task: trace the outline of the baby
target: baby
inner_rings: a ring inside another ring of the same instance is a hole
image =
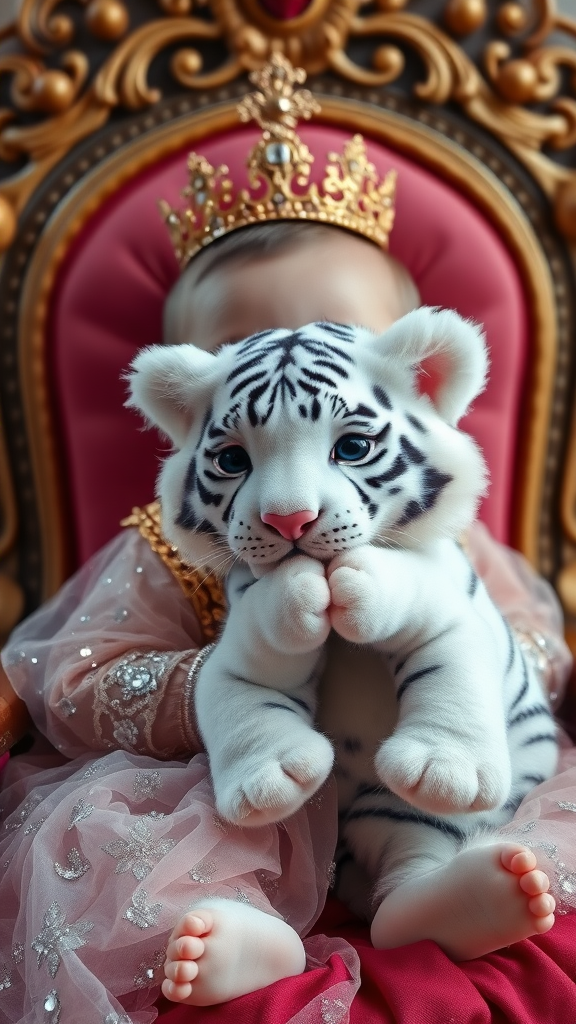
[[[215,243],[189,264],[166,304],[165,335],[168,343],[189,342],[208,351],[268,327],[297,328],[318,319],[358,324],[380,333],[419,303],[418,291],[405,268],[370,242],[334,228],[319,225],[279,224],[241,230]],[[552,927],[555,904],[546,874],[539,868],[534,851],[494,836],[491,842],[464,849],[452,862],[414,881],[404,882],[386,897],[371,924],[374,945],[389,948],[422,939],[433,939],[455,960],[470,959]],[[175,927],[168,946],[163,993],[170,999],[187,1003],[214,1002],[244,991],[247,975],[255,988],[304,969],[304,951],[298,935],[282,921],[252,908],[216,901],[197,904]]]

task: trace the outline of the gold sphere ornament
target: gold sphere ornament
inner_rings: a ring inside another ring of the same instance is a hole
[[[448,0],[443,16],[444,22],[449,30],[456,35],[462,36],[467,35],[475,31],[483,25],[487,16],[486,0]]]
[[[31,88],[34,109],[47,113],[56,114],[63,112],[71,106],[75,96],[75,86],[70,77],[64,72],[56,70],[47,70],[38,75]]]
[[[5,251],[11,244],[16,234],[17,220],[13,207],[4,197],[0,195],[0,251]]]
[[[526,103],[535,99],[535,94],[538,83],[538,73],[534,65],[525,60],[516,59],[503,64],[500,68],[496,81],[496,85],[503,98],[513,103]]]
[[[129,13],[122,0],[91,0],[85,12],[85,18],[88,29],[97,38],[104,41],[114,41],[125,34],[129,26]]]
[[[499,9],[496,19],[498,27],[504,34],[509,35],[522,31],[527,26],[527,15],[525,9],[519,4],[515,2],[507,2]]]
[[[572,179],[565,182],[561,185],[555,199],[554,210],[555,222],[560,231],[565,237],[571,241],[576,241],[576,175],[573,175]]]
[[[395,78],[403,71],[405,62],[403,54],[397,47],[390,45],[382,45],[376,50],[373,57],[373,65],[378,71],[390,74],[390,76]]]
[[[175,78],[183,84],[186,84],[186,80],[192,78],[201,71],[203,62],[201,54],[195,49],[190,48],[180,50],[174,54],[171,60],[171,70]]]

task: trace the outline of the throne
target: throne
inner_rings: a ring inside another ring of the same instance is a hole
[[[390,249],[411,271],[426,304],[448,306],[485,324],[491,355],[491,382],[465,424],[486,451],[493,484],[480,514],[497,538],[515,547],[556,587],[565,611],[567,641],[576,655],[576,424],[574,420],[576,201],[576,21],[555,12],[553,0],[373,0],[157,0],[26,0],[15,23],[0,31],[0,63],[6,103],[0,111],[0,409],[0,633],[4,638],[19,619],[55,593],[68,575],[117,532],[120,519],[152,498],[161,440],[138,431],[134,415],[125,409],[121,376],[139,347],[160,341],[162,302],[177,276],[177,265],[155,205],[161,196],[176,204],[185,180],[185,153],[194,148],[216,164],[240,165],[256,133],[240,124],[235,105],[250,87],[247,76],[278,50],[304,69],[323,110],[299,133],[318,156],[341,148],[343,138],[360,130],[378,170],[398,169],[397,216]],[[26,711],[3,680],[0,689],[0,750],[8,750],[27,731]],[[561,711],[568,726],[576,724],[576,688],[571,687]]]

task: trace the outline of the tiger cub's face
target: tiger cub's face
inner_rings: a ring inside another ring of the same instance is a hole
[[[485,484],[484,462],[472,438],[455,429],[455,422],[485,381],[486,357],[480,331],[452,313],[418,309],[378,338],[364,329],[329,323],[313,324],[296,331],[267,330],[211,355],[188,346],[147,350],[134,361],[131,402],[169,434],[178,450],[165,461],[159,482],[165,533],[187,562],[229,566],[221,547],[224,539],[229,553],[246,561],[257,575],[295,550],[326,562],[343,550],[366,543],[410,545],[441,535],[455,536],[469,523]],[[415,389],[415,367],[428,359],[443,363],[445,377],[433,402]]]

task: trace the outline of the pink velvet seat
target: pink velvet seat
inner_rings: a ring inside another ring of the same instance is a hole
[[[175,204],[185,183],[185,152],[178,152],[133,180],[105,203],[77,236],[60,271],[51,310],[49,348],[65,467],[77,536],[77,562],[81,563],[117,531],[119,521],[133,506],[151,501],[162,443],[155,435],[139,432],[137,418],[123,408],[125,392],[121,377],[139,346],[160,342],[162,304],[177,275],[177,266],[156,205],[160,196]],[[493,484],[480,514],[498,539],[509,540],[513,473],[517,449],[517,424],[529,341],[522,286],[517,269],[501,238],[470,202],[422,168],[378,144],[369,143],[369,154],[381,173],[394,166],[398,171],[397,216],[390,249],[409,269],[417,282],[424,303],[456,308],[462,315],[484,322],[491,353],[491,380],[465,424],[485,449]],[[240,129],[224,137],[212,138],[199,147],[213,164],[225,163],[233,170],[242,165],[248,148],[256,138],[254,131]],[[346,133],[324,126],[305,126],[300,132],[322,168],[328,151],[341,149]]]

